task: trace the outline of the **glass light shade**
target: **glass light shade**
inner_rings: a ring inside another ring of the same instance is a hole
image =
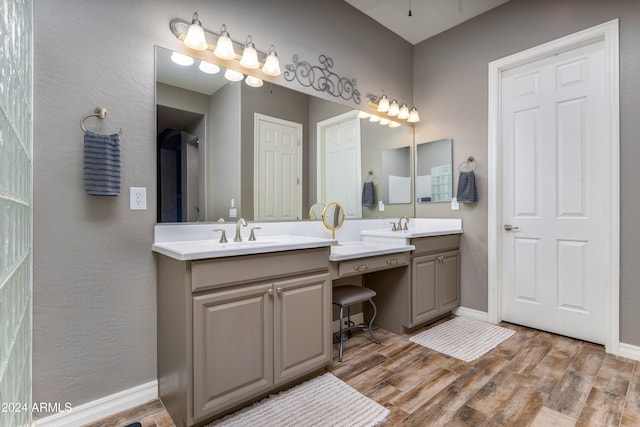
[[[226,30],[226,25],[223,25],[221,28],[220,36],[219,36],[216,47],[214,51],[214,54],[221,59],[230,60],[235,58],[235,54],[233,46],[233,43],[230,38],[229,34]]]
[[[189,27],[187,34],[184,40],[184,44],[188,47],[195,50],[206,50],[208,46],[202,26],[200,21],[198,20],[197,13],[194,13],[192,23]]]
[[[248,36],[242,56],[239,64],[248,69],[255,69],[259,68],[259,64],[257,54],[254,43],[252,41],[251,36]]]
[[[219,72],[221,68],[217,65],[206,61],[201,61],[199,65],[199,69],[203,72],[209,74],[215,74]]]
[[[248,75],[245,79],[245,83],[249,86],[254,87],[260,87],[263,85],[263,81],[257,77],[251,76]]]
[[[362,111],[359,111],[358,116],[358,118],[363,119],[369,118],[370,116],[370,114]]]
[[[394,117],[398,116],[400,107],[396,100],[393,100],[390,105],[387,114],[389,116]]]
[[[409,117],[408,117],[407,121],[411,123],[415,123],[420,121],[420,118],[416,107],[412,107],[409,113]]]
[[[375,123],[380,121],[380,117],[373,115],[372,115],[369,117],[369,121]]]
[[[277,76],[281,74],[281,71],[278,57],[273,46],[271,46],[268,53],[263,66],[262,70],[266,75],[273,76]]]
[[[408,119],[409,115],[409,110],[407,105],[406,104],[402,104],[399,111],[398,118],[399,119],[405,120]]]
[[[384,125],[385,126],[390,124],[390,120],[385,118],[382,118],[379,123],[380,125]]]
[[[227,80],[232,81],[240,81],[244,78],[243,74],[234,70],[228,69],[225,72],[224,76]]]
[[[386,95],[382,95],[379,99],[379,101],[377,109],[378,112],[385,112],[389,111],[390,106],[388,98]]]
[[[392,121],[389,123],[389,127],[392,128],[396,128],[401,126],[400,122]]]
[[[173,52],[171,56],[171,60],[175,63],[182,66],[189,66],[193,64],[195,60],[191,57],[177,52]]]

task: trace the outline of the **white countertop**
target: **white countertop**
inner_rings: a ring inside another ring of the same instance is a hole
[[[153,245],[151,250],[182,261],[210,258],[217,258],[233,256],[257,254],[292,250],[325,247],[337,244],[336,240],[319,237],[284,235],[277,236],[264,236],[255,241],[250,241],[221,243],[217,240],[198,240],[158,242]]]
[[[337,261],[360,258],[379,255],[410,251],[415,249],[415,246],[411,245],[392,243],[369,242],[361,241],[353,241],[349,242],[344,242],[331,247],[331,254],[329,259],[332,261]]]

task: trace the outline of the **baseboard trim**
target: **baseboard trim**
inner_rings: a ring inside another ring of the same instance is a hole
[[[362,312],[351,315],[351,320],[355,323],[357,324],[364,323],[364,316]],[[334,333],[338,333],[339,331],[339,320],[336,320],[332,322],[332,332]]]
[[[632,344],[619,343],[618,355],[621,356],[638,361],[640,361],[640,346],[630,345]]]
[[[69,427],[81,425],[99,420],[99,419],[113,415],[119,412],[124,411],[158,398],[158,382],[155,380],[150,382],[122,391],[73,408],[68,412],[62,412],[37,420],[33,424],[34,427]]]
[[[485,322],[488,322],[488,314],[489,313],[461,306],[451,311],[454,315],[466,317]]]

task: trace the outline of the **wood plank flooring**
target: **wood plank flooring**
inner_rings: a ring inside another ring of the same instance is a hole
[[[374,330],[382,345],[371,342],[367,334],[357,333],[344,344],[344,362],[337,363],[337,344],[334,345],[334,360],[328,367],[329,371],[361,392],[389,409],[391,414],[377,427],[415,426],[640,426],[640,362],[606,354],[601,346],[514,325],[504,323],[500,325],[515,330],[516,334],[482,357],[471,363],[461,361],[409,342],[409,335],[399,336],[381,329]],[[123,427],[135,421],[141,422],[143,427],[163,427],[174,425],[159,400],[95,423],[91,427]],[[435,323],[415,332],[434,327]]]

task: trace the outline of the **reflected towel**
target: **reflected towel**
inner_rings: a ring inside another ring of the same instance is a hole
[[[107,135],[86,131],[84,137],[84,167],[85,189],[88,195],[109,196],[119,196],[121,187],[121,161],[119,135],[117,134]]]
[[[374,185],[375,184],[371,181],[364,183],[362,195],[362,206],[367,207],[375,206],[377,202],[377,199]]]
[[[473,203],[478,201],[478,197],[476,187],[475,179],[475,175],[473,171],[460,171],[458,182],[457,197],[457,201],[460,203]]]

